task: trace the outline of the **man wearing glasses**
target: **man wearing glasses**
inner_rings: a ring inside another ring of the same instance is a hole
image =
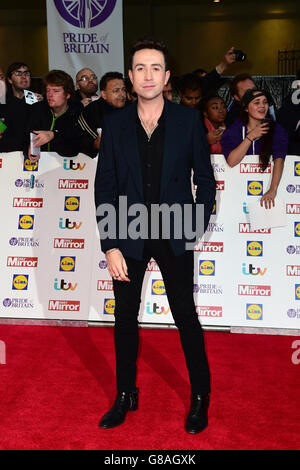
[[[0,82],[0,103],[0,118],[2,130],[0,142],[0,152],[6,153],[23,150],[23,144],[24,134],[31,110],[31,106],[25,102],[24,91],[30,89],[31,79],[31,74],[27,64],[20,62],[13,62],[8,68],[6,78],[6,83],[2,78]],[[43,100],[43,95],[35,94],[39,102]]]
[[[19,99],[24,99],[24,90],[30,90],[31,80],[31,73],[27,64],[20,62],[16,62],[11,64],[8,68],[7,73],[7,79],[8,83],[11,87],[12,95]],[[43,100],[42,95],[38,93],[34,93],[39,102]]]
[[[97,97],[98,83],[98,79],[95,73],[91,69],[87,68],[83,68],[77,73],[76,78],[76,88],[77,90],[76,97],[82,104],[84,106],[88,105],[92,100],[93,97]]]

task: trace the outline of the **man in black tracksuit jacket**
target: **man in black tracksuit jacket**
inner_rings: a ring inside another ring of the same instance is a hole
[[[30,133],[39,130],[46,130],[54,132],[54,138],[48,143],[41,147],[41,152],[55,152],[62,156],[71,157],[75,156],[79,153],[78,118],[80,113],[80,109],[77,105],[70,102],[67,110],[60,115],[55,116],[46,99],[43,101],[32,105],[32,110],[26,130],[23,148],[24,154],[27,156],[30,143]]]

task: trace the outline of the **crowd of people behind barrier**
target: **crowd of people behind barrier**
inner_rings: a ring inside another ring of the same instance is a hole
[[[99,80],[97,72],[87,68],[78,71],[74,82],[71,76],[62,70],[52,70],[43,79],[43,92],[37,93],[31,89],[31,73],[28,65],[22,62],[14,62],[9,66],[6,75],[0,67],[0,152],[22,151],[33,161],[38,160],[40,151],[56,152],[62,156],[75,156],[81,152],[93,158],[97,156],[100,148],[102,126],[105,114],[134,103],[137,97],[130,80],[118,72],[108,72]],[[235,49],[231,48],[227,51],[219,64],[210,72],[198,69],[179,77],[171,77],[164,90],[165,98],[184,106],[197,110],[201,113],[208,143],[211,153],[223,153],[229,164],[233,166],[247,154],[260,154],[264,169],[272,154],[274,160],[284,160],[286,154],[300,155],[300,104],[294,102],[291,98],[293,90],[286,98],[280,109],[274,109],[273,97],[263,90],[258,90],[252,77],[245,73],[235,76],[230,83],[231,102],[226,105],[218,92],[224,80],[222,74],[236,59]],[[239,158],[232,158],[232,153],[237,147]],[[246,94],[247,90],[252,90],[251,96]],[[249,100],[243,101],[245,93]],[[300,79],[300,70],[295,78]],[[33,142],[29,140],[33,133]]]

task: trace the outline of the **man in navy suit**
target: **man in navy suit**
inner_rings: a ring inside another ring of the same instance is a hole
[[[135,411],[138,406],[138,390],[136,386],[136,364],[138,348],[138,317],[143,279],[149,260],[153,257],[159,265],[174,320],[179,332],[191,384],[191,406],[184,428],[190,433],[198,433],[208,425],[207,414],[210,389],[210,375],[204,345],[202,329],[196,313],[193,295],[194,256],[192,248],[207,226],[214,203],[216,185],[210,161],[209,151],[198,111],[182,107],[163,99],[163,89],[169,78],[166,47],[162,42],[151,39],[137,41],[131,51],[131,67],[129,77],[138,96],[137,102],[107,117],[104,125],[95,182],[95,198],[102,250],[106,255],[108,269],[113,279],[115,302],[115,335],[117,396],[113,406],[100,421],[100,427],[107,428],[118,426],[125,420],[127,411]],[[152,215],[158,206],[173,209],[167,223],[161,214],[154,222]],[[145,208],[147,215],[137,223],[134,218],[135,207]],[[191,185],[191,172],[196,189],[196,204],[193,197]],[[113,217],[109,219],[110,207],[116,214],[116,226],[112,223]],[[136,236],[130,228],[140,226],[141,236]],[[199,225],[198,207],[204,208],[202,220]],[[188,234],[183,229],[189,224],[193,225]],[[124,209],[124,199],[128,210]]]

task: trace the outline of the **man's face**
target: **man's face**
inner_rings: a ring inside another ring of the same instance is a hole
[[[63,108],[67,105],[67,101],[70,97],[70,95],[65,93],[65,92],[62,86],[53,85],[51,84],[47,84],[46,89],[46,95],[47,101],[49,105],[54,111],[59,110]]]
[[[234,95],[235,100],[239,102],[240,102],[242,98],[247,90],[255,88],[255,85],[253,81],[249,79],[245,79],[247,80],[242,81],[237,84],[237,88],[238,94],[236,95]]]
[[[193,109],[197,108],[198,105],[201,99],[202,95],[201,89],[193,90],[189,89],[185,89],[183,93],[180,93],[181,100],[181,104],[188,107]]]
[[[21,66],[16,70],[12,72],[11,78],[8,79],[9,83],[11,83],[13,90],[20,91],[30,88],[31,76],[29,69],[25,66]]]
[[[90,69],[87,68],[80,71],[77,76],[76,83],[76,88],[86,97],[90,97],[96,94],[96,93],[98,89],[98,82],[96,74]]]
[[[132,70],[129,70],[129,77],[138,96],[144,99],[151,100],[156,98],[162,95],[164,87],[169,80],[170,72],[165,70],[165,62],[163,52],[153,49],[143,49],[136,52],[133,57]]]
[[[107,103],[116,108],[121,108],[125,106],[126,98],[126,91],[125,82],[121,79],[112,79],[107,82],[105,90],[101,90],[101,96]]]

